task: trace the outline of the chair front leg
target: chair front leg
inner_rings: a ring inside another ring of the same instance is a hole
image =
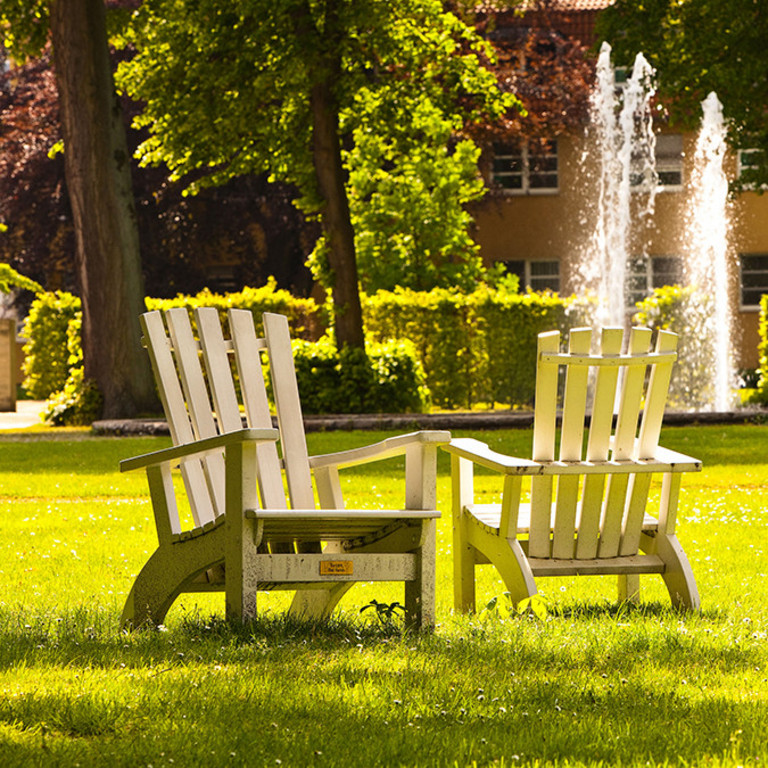
[[[245,510],[258,508],[258,481],[256,444],[243,442],[228,446],[225,453],[225,502],[226,506],[225,587],[226,615],[228,619],[243,620],[255,618],[257,611],[257,596],[259,576],[258,563],[258,546],[261,541],[260,529],[262,522],[246,518]]]
[[[405,582],[405,620],[407,628],[422,630],[431,629],[435,623],[436,563],[436,520],[431,519],[423,522],[422,543],[415,554],[417,559],[416,568],[417,575],[415,580]]]
[[[475,610],[475,560],[474,549],[470,543],[466,527],[468,523],[464,510],[466,506],[472,504],[474,498],[473,477],[473,467],[472,462],[452,454],[451,461],[452,495],[453,562],[454,600],[454,609],[464,613]]]

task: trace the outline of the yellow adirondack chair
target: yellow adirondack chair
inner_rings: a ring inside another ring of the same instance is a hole
[[[158,546],[138,575],[127,598],[122,617],[124,626],[161,623],[176,597],[183,592],[225,591],[227,617],[247,619],[256,615],[258,590],[296,589],[290,611],[310,617],[326,617],[355,581],[404,581],[406,622],[424,628],[434,621],[436,494],[436,451],[450,439],[449,432],[424,431],[387,439],[371,446],[312,458],[308,455],[287,319],[274,313],[263,315],[265,338],[258,338],[250,311],[228,310],[229,339],[225,339],[216,308],[195,309],[196,336],[186,308],[165,311],[144,313],[141,324],[174,445],[168,449],[120,462],[122,471],[146,469],[158,536]],[[405,454],[405,504],[402,510],[346,510],[341,491],[338,469]],[[171,473],[179,465],[194,524],[185,530],[182,525]],[[260,355],[268,356],[279,428],[273,429]],[[232,374],[239,374],[239,389]],[[313,473],[319,505],[312,484]]]
[[[678,497],[682,472],[701,470],[701,461],[660,447],[658,442],[673,363],[676,358],[677,335],[662,330],[652,351],[650,329],[631,328],[626,352],[622,354],[622,328],[602,329],[596,354],[591,354],[592,329],[572,329],[567,353],[560,351],[560,332],[539,335],[532,460],[505,456],[474,439],[454,439],[446,449],[452,454],[454,588],[455,608],[464,611],[475,610],[475,565],[491,562],[498,570],[515,603],[537,593],[536,577],[581,574],[619,574],[619,599],[639,599],[639,574],[657,573],[662,575],[674,606],[698,610],[700,603],[695,580],[686,556],[675,534]],[[502,503],[489,505],[474,503],[473,470],[475,464],[497,471],[503,478]],[[652,473],[661,473],[662,483],[657,515],[647,514]],[[558,384],[562,370],[566,371],[558,436]],[[522,477],[531,476],[530,503],[521,503]],[[591,419],[586,417],[591,398]]]

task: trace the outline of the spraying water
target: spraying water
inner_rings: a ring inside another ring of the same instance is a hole
[[[728,243],[729,219],[728,182],[723,166],[726,149],[727,130],[723,118],[722,106],[715,93],[710,93],[702,104],[703,114],[701,128],[696,146],[692,179],[693,199],[689,208],[686,262],[686,277],[693,291],[693,325],[698,328],[697,339],[700,348],[689,364],[706,373],[708,384],[699,395],[699,407],[709,410],[724,411],[731,409],[735,381],[732,345],[732,326],[729,296]]]
[[[596,85],[592,98],[592,124],[598,156],[598,184],[599,188],[597,221],[589,255],[582,266],[582,288],[597,295],[597,324],[602,325],[624,325],[627,305],[627,267],[631,254],[633,224],[643,224],[653,212],[657,185],[654,156],[655,146],[651,106],[653,70],[641,53],[637,55],[630,77],[622,87],[618,87],[611,59],[611,46],[604,42],[598,59]]]

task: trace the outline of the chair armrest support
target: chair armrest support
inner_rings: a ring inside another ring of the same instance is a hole
[[[266,428],[247,428],[184,444],[120,461],[120,471],[124,472],[175,462],[191,456],[199,456],[218,451],[234,444],[245,442],[253,442],[257,443],[277,440],[279,434],[276,429]]]
[[[334,467],[339,468],[359,465],[389,458],[406,453],[409,447],[420,444],[427,446],[446,446],[450,440],[450,432],[441,430],[424,430],[389,438],[374,444],[336,453],[316,455],[309,458],[311,469],[318,469]]]

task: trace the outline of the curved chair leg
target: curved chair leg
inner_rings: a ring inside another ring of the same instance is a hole
[[[506,539],[498,536],[484,535],[478,549],[491,563],[498,571],[511,597],[512,601],[516,604],[525,599],[536,595],[538,591],[534,577],[527,559],[517,539]]]
[[[662,575],[674,606],[680,608],[691,610],[700,610],[700,600],[694,576],[687,557],[676,536],[672,535],[665,536],[658,536],[656,541],[657,553],[665,563],[666,569]]]
[[[224,560],[223,546],[224,526],[201,536],[177,543],[160,546],[151,556],[137,576],[126,600],[121,619],[121,627],[136,628],[146,624],[160,625],[174,601],[187,585],[202,573]]]
[[[136,577],[125,603],[120,622],[122,627],[134,629],[146,625],[158,625],[162,623],[169,609],[182,590],[183,582],[168,579],[169,568],[173,568],[172,558],[165,547],[155,551]]]

